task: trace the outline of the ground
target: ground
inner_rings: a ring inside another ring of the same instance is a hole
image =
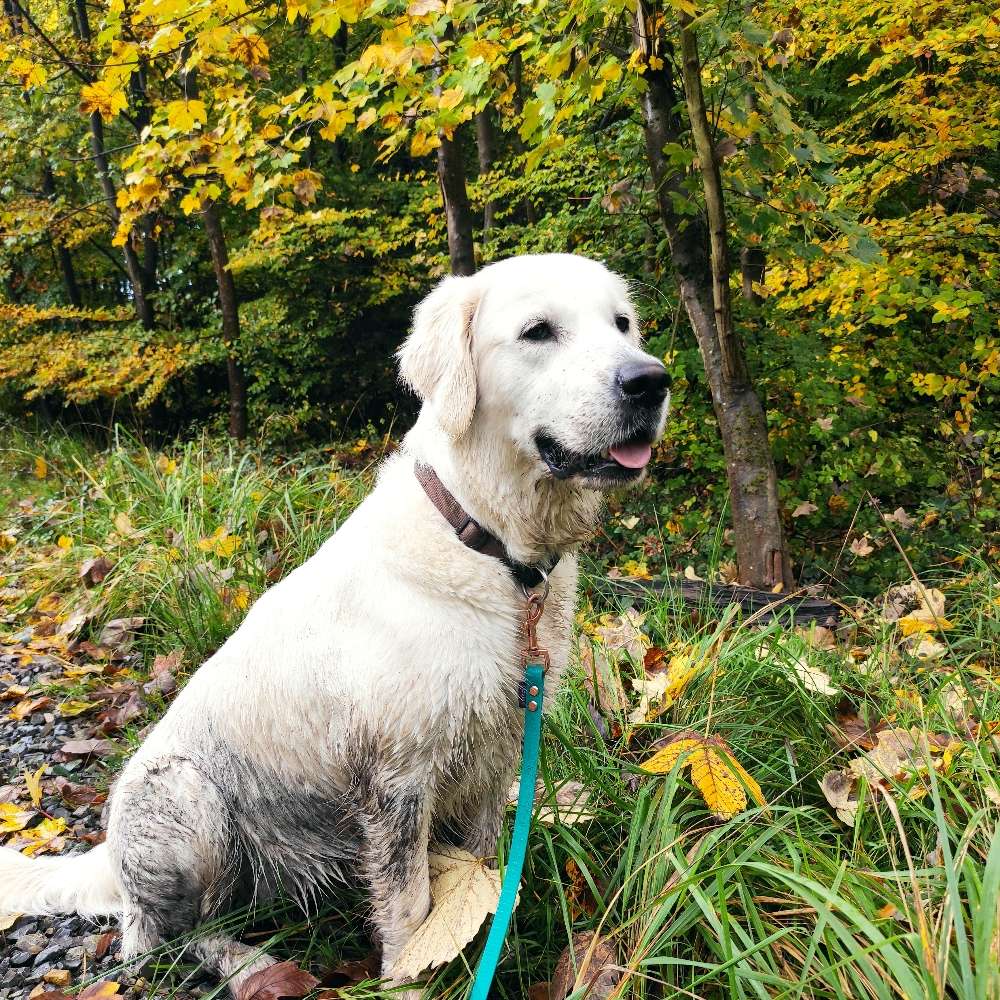
[[[971,551],[947,554],[937,572],[914,579],[900,560],[899,584],[872,600],[844,599],[838,627],[830,630],[688,606],[672,588],[625,602],[607,589],[608,566],[589,554],[573,674],[547,727],[540,798],[519,905],[498,980],[498,998],[583,995],[587,948],[604,970],[588,996],[809,997],[998,996],[1000,861],[997,769],[1000,591],[995,570]],[[208,440],[156,451],[122,439],[102,448],[56,432],[43,438],[12,431],[13,446],[0,457],[0,838],[29,854],[85,850],[101,836],[101,804],[118,768],[185,679],[229,635],[257,595],[314,551],[364,494],[381,451],[367,443],[288,456],[236,451]],[[97,995],[213,995],[218,985],[168,948],[136,979],[118,963],[113,923],[3,915],[0,1000],[101,983]],[[234,917],[241,935],[297,963],[344,997],[389,997],[371,980],[363,900],[347,897],[310,916],[282,904]],[[469,979],[460,957],[432,975],[427,997],[460,996]],[[642,514],[640,493],[615,511],[621,525]]]

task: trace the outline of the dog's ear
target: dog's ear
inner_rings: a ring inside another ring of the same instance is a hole
[[[471,348],[472,322],[479,296],[476,282],[470,277],[451,276],[444,279],[416,308],[411,333],[397,353],[402,380],[423,400],[432,406],[441,426],[452,439],[457,439],[467,430],[472,420],[477,394],[476,377]]]

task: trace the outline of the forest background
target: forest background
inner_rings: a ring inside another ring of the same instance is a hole
[[[997,328],[1000,90],[1000,24],[991,4],[904,1],[639,6],[629,2],[528,3],[191,0],[5,0],[0,33],[0,409],[9,414],[103,426],[121,419],[154,440],[210,428],[275,446],[360,439],[378,451],[405,428],[415,407],[395,383],[393,352],[405,334],[412,306],[440,276],[519,252],[570,251],[597,256],[635,282],[650,350],[666,360],[674,380],[673,416],[637,524],[609,533],[605,552],[633,575],[713,562],[731,578],[766,587],[825,581],[850,592],[868,592],[901,575],[893,528],[918,570],[971,547],[996,557],[1000,340]],[[740,545],[750,477],[768,484],[760,513],[770,535]],[[735,400],[737,426],[727,426],[712,398]],[[744,482],[726,482],[727,455],[743,463]],[[737,531],[724,530],[730,498]]]

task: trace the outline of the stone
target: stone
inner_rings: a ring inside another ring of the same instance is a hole
[[[37,955],[45,949],[49,943],[44,934],[38,933],[25,933],[18,938],[17,943],[19,950],[33,956]]]
[[[10,966],[17,967],[27,965],[31,959],[31,955],[19,950],[15,950],[10,956]]]
[[[71,973],[66,969],[54,968],[44,974],[43,979],[45,982],[58,987],[63,987],[68,986],[72,978]]]

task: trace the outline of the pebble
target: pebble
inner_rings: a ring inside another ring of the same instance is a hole
[[[30,955],[36,955],[47,947],[48,941],[44,934],[36,933],[27,933],[19,937],[17,942],[19,950]]]

